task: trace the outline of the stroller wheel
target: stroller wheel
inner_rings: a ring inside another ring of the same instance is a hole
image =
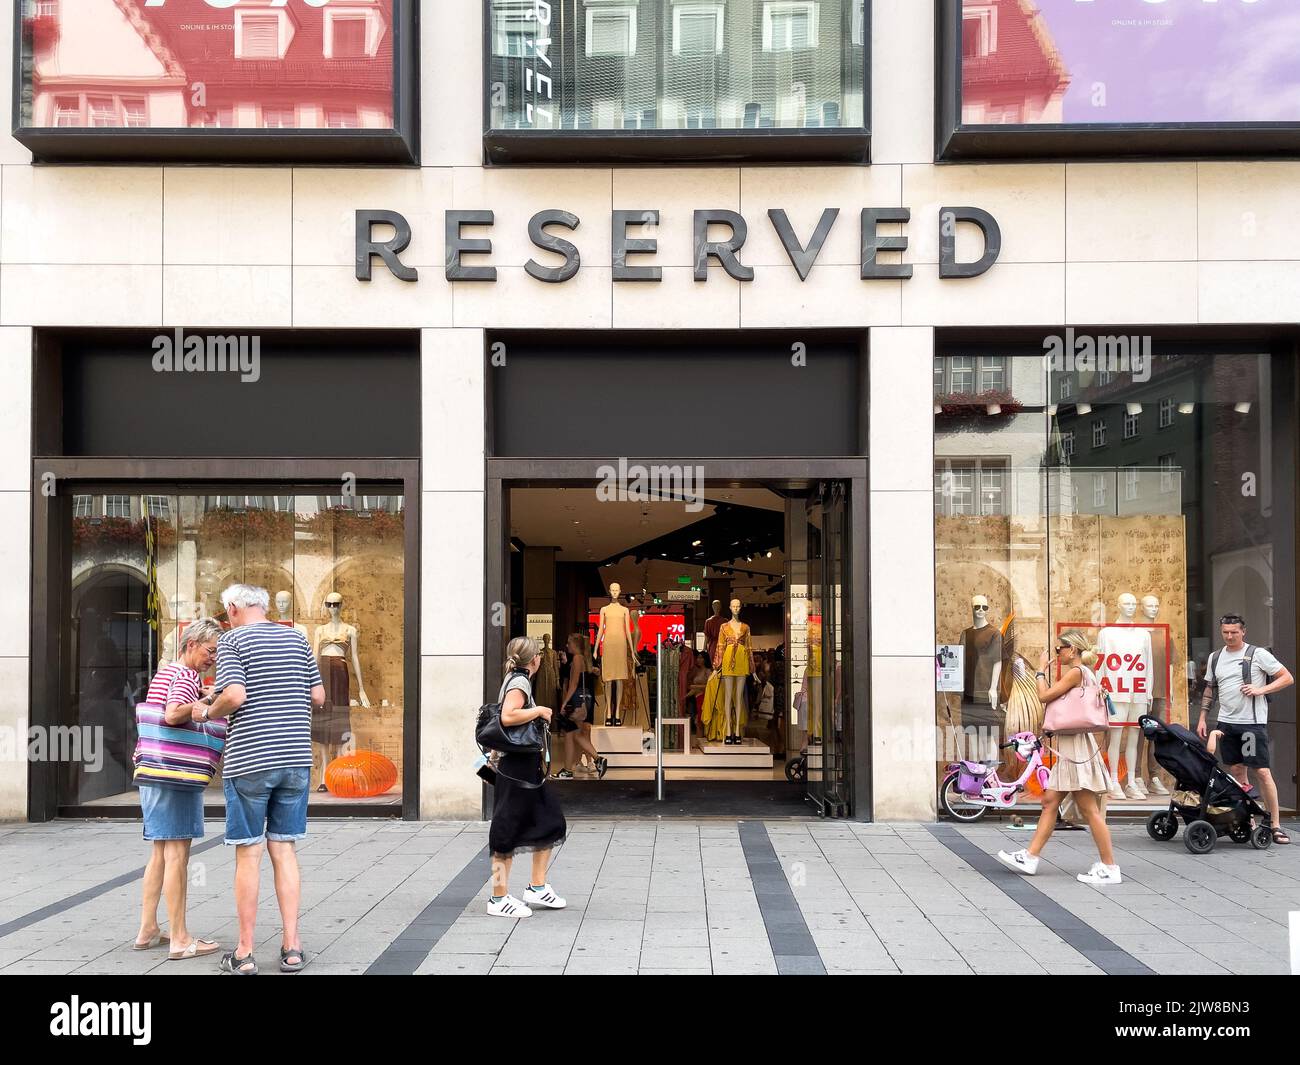
[[[1178,830],[1178,823],[1176,817],[1166,809],[1154,813],[1147,819],[1147,830],[1152,839],[1163,842],[1173,839]]]
[[[805,759],[802,755],[789,760],[786,764],[785,769],[785,774],[789,782],[794,783],[799,783],[804,779],[805,769]]]
[[[1217,833],[1213,825],[1204,820],[1196,820],[1187,825],[1184,837],[1184,842],[1187,850],[1193,854],[1202,855],[1212,851],[1217,840]]]
[[[1253,830],[1249,820],[1239,822],[1235,822],[1229,828],[1228,833],[1229,837],[1234,843],[1243,844],[1250,842],[1253,834]]]
[[[1271,846],[1273,839],[1272,830],[1270,826],[1266,825],[1259,825],[1254,828],[1250,834],[1250,842],[1252,847],[1261,850],[1266,849]]]

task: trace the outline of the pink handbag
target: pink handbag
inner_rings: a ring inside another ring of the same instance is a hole
[[[1109,718],[1104,691],[1093,672],[1086,667],[1080,666],[1083,674],[1083,684],[1074,687],[1045,706],[1044,733],[1062,735],[1104,732],[1109,728]]]

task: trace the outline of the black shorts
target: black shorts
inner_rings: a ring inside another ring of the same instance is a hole
[[[1239,764],[1256,768],[1270,768],[1270,753],[1267,726],[1263,724],[1239,724],[1221,721],[1216,727],[1224,732],[1219,741],[1217,753],[1224,765],[1231,766]]]

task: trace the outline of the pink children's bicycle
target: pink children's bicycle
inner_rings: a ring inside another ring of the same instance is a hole
[[[1014,807],[1019,795],[1025,791],[1027,783],[1036,773],[1040,787],[1046,787],[1050,769],[1042,761],[1043,743],[1031,731],[1014,734],[999,750],[1013,749],[1017,757],[1026,764],[1023,772],[1015,782],[1005,783],[999,779],[996,760],[979,762],[964,760],[948,764],[940,788],[940,798],[943,809],[953,818],[965,822],[978,821],[990,808],[1007,809]]]

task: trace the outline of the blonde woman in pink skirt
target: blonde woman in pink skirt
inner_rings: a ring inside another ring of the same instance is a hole
[[[1097,885],[1121,884],[1120,868],[1115,861],[1110,834],[1105,821],[1104,798],[1110,787],[1111,780],[1096,739],[1091,733],[1053,736],[1045,742],[1057,753],[1042,800],[1042,811],[1035,834],[1028,848],[1013,852],[998,851],[998,862],[1019,873],[1030,876],[1037,874],[1041,852],[1053,833],[1061,803],[1070,795],[1086,821],[1101,859],[1077,877],[1081,882]],[[1038,695],[1045,705],[1085,683],[1098,684],[1092,670],[1099,659],[1096,650],[1082,631],[1073,628],[1061,634],[1055,648],[1059,665],[1059,680],[1048,684],[1049,655],[1043,653],[1036,677]]]

